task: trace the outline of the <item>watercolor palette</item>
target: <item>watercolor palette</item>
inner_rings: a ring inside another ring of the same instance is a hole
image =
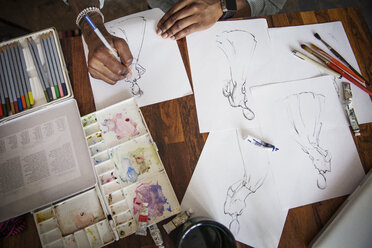
[[[85,136],[88,149],[96,179],[96,185],[89,190],[54,204],[47,208],[34,212],[34,217],[43,247],[101,247],[118,239],[131,235],[137,231],[138,210],[142,203],[147,202],[149,206],[149,224],[156,223],[180,212],[181,209],[158,153],[156,145],[152,139],[140,110],[134,98],[132,98],[85,116],[81,117],[82,131]]]
[[[164,204],[159,208],[163,207],[170,210],[156,213],[151,219],[153,224],[179,212],[180,208],[179,204],[172,187],[166,174],[163,165],[157,152],[157,148],[149,132],[140,110],[134,98],[132,98],[85,116],[81,118],[87,140],[89,150],[98,180],[97,180],[102,192],[102,197],[105,203],[108,207],[108,211],[114,220],[119,236],[129,235],[128,231],[129,225],[133,227],[133,232],[136,232],[137,206],[139,202],[136,192],[139,185],[142,185],[142,194],[150,194],[145,190],[147,183],[151,189],[160,189],[158,194],[152,196],[158,200],[157,204]],[[137,199],[137,205],[133,205],[133,199]],[[150,201],[149,205],[154,206]]]
[[[96,187],[85,192],[42,210],[34,212],[34,218],[40,238],[43,247],[100,247],[115,241],[115,235],[104,212],[98,195],[100,190]]]

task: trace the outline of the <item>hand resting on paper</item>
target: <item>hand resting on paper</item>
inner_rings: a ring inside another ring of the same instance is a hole
[[[204,30],[209,28],[212,26],[222,17],[223,13],[220,0],[182,0],[177,3],[168,11],[164,15],[157,24],[157,34],[164,38],[170,38],[176,40],[180,39],[194,32]],[[241,16],[250,16],[250,7],[246,0],[236,0],[237,8],[237,12],[234,17]]]
[[[108,32],[104,26],[101,17],[96,13],[91,13],[89,16],[99,29],[110,45],[117,53],[120,58],[122,63],[118,62],[114,56],[98,37],[89,24],[84,20],[80,23],[84,38],[88,46],[89,51],[88,56],[88,70],[92,77],[102,80],[110,84],[114,84],[118,81],[124,79],[131,73],[129,68],[132,62],[133,57],[126,41],[110,34]]]

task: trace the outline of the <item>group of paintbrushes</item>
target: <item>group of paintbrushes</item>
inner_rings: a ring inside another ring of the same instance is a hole
[[[27,61],[30,67],[30,61],[26,60],[20,40],[16,42],[0,47],[0,99],[1,103],[0,114],[0,118],[18,113],[24,110],[31,108],[35,103],[32,91],[34,87],[32,87],[27,69]],[[45,68],[43,65],[38,48],[35,42],[32,38],[27,38],[27,43],[32,59],[34,65],[46,100],[48,102],[68,95],[63,73],[57,49],[52,33],[48,33],[39,36],[42,53],[45,63]]]
[[[322,68],[327,72],[339,78],[344,78],[348,80],[355,85],[367,93],[372,97],[372,91],[367,88],[362,84],[370,85],[367,81],[333,48],[325,41],[324,41],[317,32],[313,35],[324,44],[332,53],[336,58],[333,57],[320,48],[313,44],[310,44],[310,47],[304,44],[301,44],[301,48],[314,56],[321,61],[321,63],[312,59],[305,55],[295,50],[292,52],[297,56],[318,66]]]

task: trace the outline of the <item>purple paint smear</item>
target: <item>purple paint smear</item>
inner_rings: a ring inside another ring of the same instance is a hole
[[[154,184],[145,183],[141,183],[135,190],[136,195],[133,200],[133,210],[135,215],[141,209],[142,203],[147,202],[148,204],[148,208],[149,216],[155,217],[162,216],[165,210],[171,212],[172,210],[170,205],[167,200],[162,191],[162,187],[158,183]]]

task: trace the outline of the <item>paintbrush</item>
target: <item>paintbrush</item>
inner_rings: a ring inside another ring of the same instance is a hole
[[[329,68],[338,73],[343,77],[345,78],[364,91],[371,96],[372,96],[372,91],[371,91],[363,85],[357,81],[354,77],[338,66],[326,57],[323,55],[321,55],[317,52],[313,50],[307,46],[303,44],[301,44],[301,47],[308,52],[312,54],[325,63]]]
[[[347,72],[355,78],[363,83],[366,83],[366,81],[353,72],[350,68],[346,66],[338,60],[327,53],[315,45],[314,44],[310,44],[311,48],[328,59],[342,69]]]
[[[364,77],[348,63],[337,51],[330,46],[327,42],[322,39],[318,33],[315,33],[314,36],[324,44],[334,55],[346,65],[358,76],[362,79],[362,81],[368,85],[370,85]]]

